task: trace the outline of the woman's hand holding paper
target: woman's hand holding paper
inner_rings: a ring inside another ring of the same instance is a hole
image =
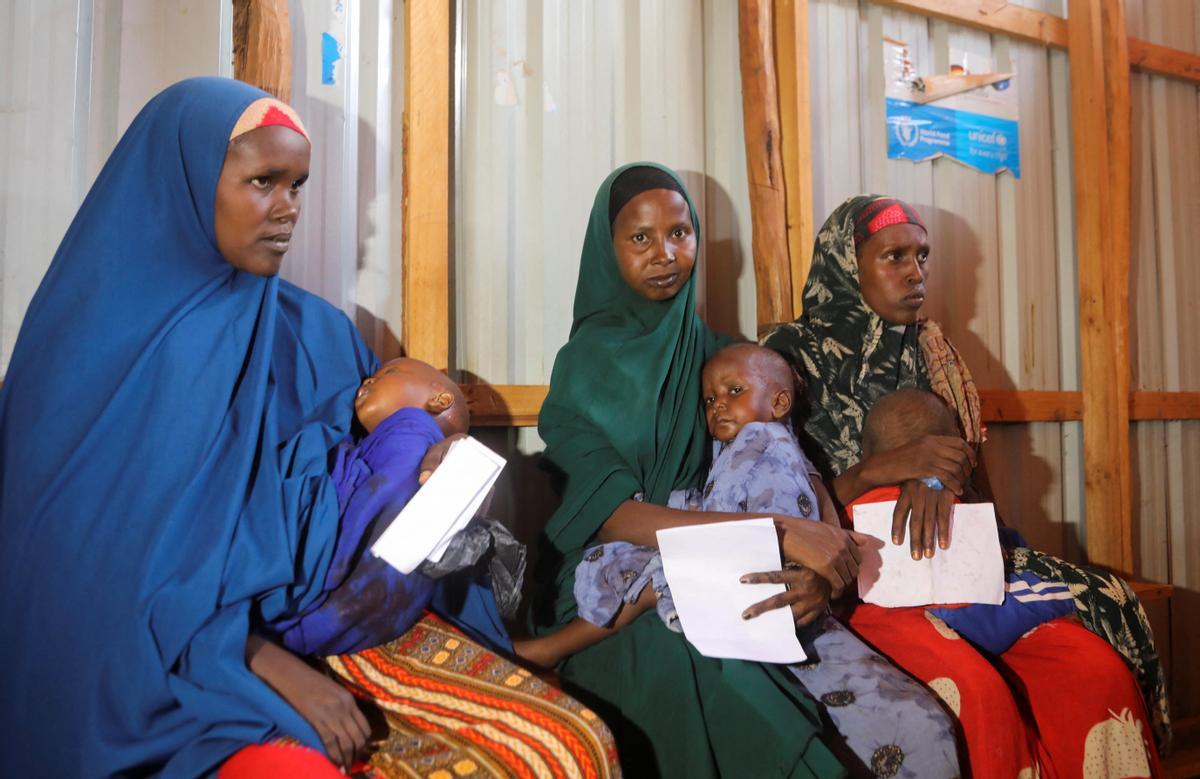
[[[787,590],[749,607],[742,613],[743,619],[752,619],[767,611],[786,606],[791,608],[795,624],[801,627],[812,622],[827,611],[832,589],[830,583],[811,569],[799,566],[789,566],[782,570],[751,573],[742,577],[740,581],[746,584],[760,584],[764,583],[785,584]]]
[[[786,517],[776,517],[776,526],[781,532],[780,548],[785,562],[792,562],[812,570],[827,580],[832,588],[832,597],[839,597],[844,589],[856,580],[861,559],[860,546],[869,542],[865,536],[820,522]]]

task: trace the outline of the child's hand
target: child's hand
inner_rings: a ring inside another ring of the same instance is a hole
[[[785,562],[795,563],[815,572],[826,579],[832,587],[832,597],[839,597],[845,588],[856,580],[861,559],[859,547],[868,543],[869,537],[823,523],[788,517],[775,517],[776,525],[782,533],[781,542],[781,552]]]
[[[246,657],[249,668],[271,687],[313,727],[331,760],[342,768],[349,768],[365,746],[369,737],[370,729],[352,694],[335,681],[316,670],[287,650],[259,636],[251,635],[247,642]]]
[[[752,619],[767,611],[790,605],[796,626],[806,626],[826,612],[830,600],[831,586],[827,580],[809,568],[788,566],[783,570],[745,574],[739,581],[750,584],[767,583],[785,584],[787,590],[749,607],[742,613],[743,619]]]
[[[893,513],[892,540],[895,545],[902,545],[905,535],[905,520],[908,519],[911,554],[914,560],[920,560],[922,556],[932,558],[935,552],[935,528],[939,546],[944,550],[950,548],[950,517],[956,497],[948,489],[935,490],[918,480],[910,480],[902,483],[900,496]]]
[[[418,484],[424,484],[444,459],[451,445],[456,441],[467,437],[465,433],[455,433],[445,438],[428,449],[420,464]]]

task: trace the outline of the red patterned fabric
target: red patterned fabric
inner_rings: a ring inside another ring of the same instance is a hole
[[[345,775],[320,752],[291,741],[282,740],[263,744],[257,744],[244,747],[223,764],[218,773],[218,779],[270,779],[276,777],[288,777],[292,779],[345,779]]]
[[[307,137],[306,132],[290,117],[284,112],[277,107],[272,105],[268,109],[264,116],[259,122],[258,127],[275,125],[287,127]]]
[[[1085,629],[1075,617],[1063,617],[1034,628],[999,657],[985,656],[924,607],[888,608],[859,603],[847,626],[889,659],[933,690],[957,718],[971,776],[975,779],[1026,777],[1157,777],[1162,773],[1141,694],[1128,667],[1107,642]],[[897,487],[874,489],[851,504],[896,500],[900,494]]]

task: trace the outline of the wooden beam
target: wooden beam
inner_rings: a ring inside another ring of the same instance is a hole
[[[1134,568],[1129,428],[1130,381],[1129,328],[1131,117],[1128,41],[1122,0],[1069,0],[1069,45],[1076,251],[1080,292],[1080,336],[1088,560],[1127,573]]]
[[[781,139],[778,93],[775,66],[772,0],[742,0],[739,4],[739,54],[742,83],[743,113],[751,218],[752,250],[756,284],[757,320],[760,331],[770,324],[793,320],[791,267],[788,251],[786,196],[780,147]]]
[[[1061,17],[1009,3],[989,12],[989,5],[976,0],[872,0],[878,5],[944,20],[987,32],[1063,49],[1068,47],[1068,22]]]
[[[980,394],[984,422],[999,423],[1053,422],[1074,421],[1082,419],[1082,393],[1075,391],[1041,391],[985,390],[981,389]]]
[[[775,63],[777,76],[781,139],[782,164],[785,195],[788,253],[790,262],[791,302],[791,319],[798,317],[803,309],[803,288],[810,267],[814,242],[812,161],[811,104],[808,51],[808,0],[776,0],[774,18]]]
[[[505,385],[463,384],[459,386],[466,397],[471,416],[471,427],[531,427],[537,425],[539,413],[548,391],[548,385]]]
[[[403,321],[401,345],[405,355],[427,361],[438,368],[449,368],[450,299],[449,276],[451,141],[452,3],[448,0],[409,0],[405,1],[404,50],[405,95],[403,161]]]
[[[1076,391],[981,390],[982,413],[985,423],[1015,423],[1080,421],[1083,417],[1083,393]],[[548,390],[546,385],[508,385],[464,384],[462,388],[471,409],[473,426],[536,426],[539,412]],[[1200,419],[1200,392],[1133,392],[1130,403],[1130,418],[1136,420],[1177,420]]]
[[[233,0],[233,35],[234,75],[237,79],[258,87],[285,102],[290,102],[292,69],[291,34],[287,0]]]
[[[1200,55],[1174,49],[1134,38],[1129,38],[1129,60],[1132,68],[1145,72],[1168,76],[1200,84]]]
[[[1132,393],[1131,406],[1131,419],[1139,421],[1162,420],[1193,420],[1200,419],[1200,392],[1164,392],[1138,391]]]
[[[875,4],[959,24],[993,34],[997,34],[1061,49],[1068,48],[1068,21],[1061,17],[1009,3],[993,11],[988,11],[988,4],[974,0],[872,0]],[[1200,84],[1200,55],[1128,37],[1128,56],[1131,67],[1138,70],[1176,78]]]
[[[1149,602],[1167,599],[1173,596],[1174,585],[1132,580],[1127,581],[1141,602]]]

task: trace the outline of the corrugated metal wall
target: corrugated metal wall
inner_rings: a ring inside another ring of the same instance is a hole
[[[188,75],[219,73],[230,52],[225,5],[198,0],[56,0],[38,3],[10,2],[0,13],[0,111],[0,376],[5,370],[25,309],[77,207],[125,127],[148,98],[164,85]]]
[[[1200,92],[1194,84],[1136,72],[1131,83],[1133,166],[1133,245],[1130,299],[1134,389],[1164,391],[1200,391],[1200,353],[1193,338],[1200,329],[1200,266],[1193,253],[1200,240]],[[1200,717],[1200,669],[1194,659],[1200,655],[1200,482],[1195,478],[1200,457],[1200,421],[1133,422],[1132,441],[1138,558],[1145,577],[1175,584],[1171,625],[1173,651],[1172,700],[1175,718]],[[1195,3],[1126,0],[1127,20],[1131,36],[1200,54],[1200,10]]]
[[[720,329],[753,334],[755,326],[753,278],[749,250],[749,220],[738,69],[736,4],[714,0],[653,0],[618,3],[605,0],[502,0],[463,3],[461,78],[462,99],[458,149],[455,247],[455,365],[492,383],[547,383],[555,354],[567,336],[584,230],[597,186],[615,166],[639,159],[656,160],[680,171],[693,195],[702,220],[703,300],[708,320]]]
[[[2,377],[27,305],[79,203],[123,131],[148,99],[175,80],[198,75],[230,75],[232,2],[205,0],[49,0],[5,3],[0,15],[0,140],[0,373]],[[284,276],[331,300],[356,318],[371,344],[383,353],[395,353],[399,347],[390,333],[399,331],[399,227],[400,169],[398,134],[403,95],[401,79],[392,79],[392,63],[402,39],[398,0],[364,0],[354,3],[305,0],[291,3],[294,51],[293,101],[315,137],[311,177],[298,238],[285,263]],[[343,60],[335,66],[335,84],[321,84],[321,34],[332,33],[343,47]]]

